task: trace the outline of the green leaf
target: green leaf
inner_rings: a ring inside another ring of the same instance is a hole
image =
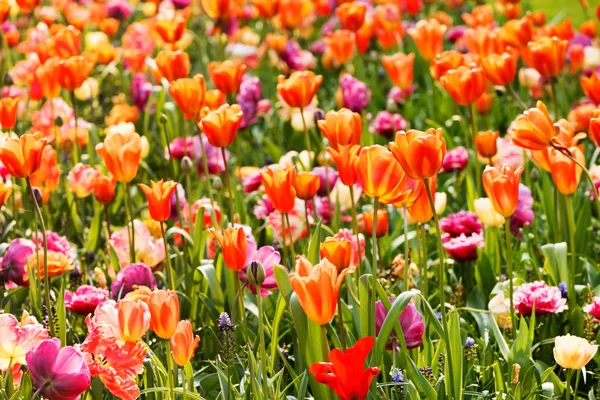
[[[315,227],[313,232],[309,240],[307,252],[306,251],[308,261],[310,261],[314,265],[320,262],[320,254],[321,232],[321,221],[319,221]]]
[[[544,265],[544,268],[547,272],[550,278],[551,284],[557,285],[561,282],[567,282],[568,280],[567,244],[564,242],[553,244],[547,244],[541,247],[542,252],[546,258]]]
[[[85,248],[88,251],[97,251],[98,245],[102,224],[103,206],[95,206],[95,210],[93,220],[88,232],[88,236]]]
[[[464,359],[463,348],[463,343],[461,335],[458,311],[453,311],[450,315],[448,329],[449,329],[447,346],[450,347],[452,355],[452,365],[446,357],[445,370],[445,380],[453,379],[454,399],[462,399],[463,381],[463,365]]]
[[[290,297],[293,292],[291,285],[289,281],[289,274],[287,270],[281,265],[275,264],[273,267],[274,271],[274,275],[279,289],[287,304],[289,304]]]
[[[212,264],[208,264],[206,265],[202,265],[197,268],[202,274],[206,280],[208,284],[209,291],[211,295],[211,298],[217,307],[220,308],[224,307],[225,300],[223,292],[221,286],[217,277],[216,270]]]
[[[429,382],[421,373],[413,361],[409,356],[407,352],[404,353],[404,363],[406,367],[406,373],[411,382],[415,385],[416,388],[423,397],[429,400],[435,400],[439,397],[436,392]]]

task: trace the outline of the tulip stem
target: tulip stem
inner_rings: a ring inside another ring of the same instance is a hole
[[[290,223],[289,214],[290,213],[285,213],[285,218],[287,223],[289,240],[290,242],[290,248],[292,260],[292,264],[295,263],[296,257],[294,246],[294,244],[292,234],[292,228]],[[285,226],[282,226],[282,236],[286,235],[285,234]]]
[[[437,245],[439,254],[438,273],[440,282],[439,285],[439,296],[442,319],[442,324],[444,332],[444,339],[446,346],[448,362],[450,366],[454,365],[451,351],[452,347],[449,342],[449,332],[445,300],[445,261],[443,244],[442,244],[438,218],[433,197],[429,183],[429,179],[425,178],[424,183],[432,213],[436,232]],[[446,377],[449,383],[450,398],[454,398],[454,383],[452,377]]]
[[[554,109],[554,118],[555,120],[559,119],[559,111],[557,98],[556,87],[556,78],[551,78],[550,81],[551,92],[553,101]]]
[[[511,319],[511,330],[512,338],[515,339],[516,337],[516,317],[515,313],[513,296],[514,294],[513,269],[512,258],[511,235],[510,230],[510,216],[505,219],[505,243],[507,251],[506,257],[507,261],[507,278],[509,281],[509,303]]]
[[[49,381],[35,391],[32,396],[31,399],[32,400],[36,399],[46,387],[50,385]]]
[[[565,400],[570,400],[571,394],[571,383],[573,371],[572,369],[567,369],[566,375],[565,394]]]
[[[133,210],[133,203],[131,197],[131,193],[129,185],[125,183],[126,201],[126,206],[131,226],[129,231],[130,259],[131,264],[136,262],[135,253],[135,230]]]
[[[285,226],[286,226],[284,213],[281,213],[281,240],[282,244],[283,260],[287,260],[287,247],[286,243]]]
[[[469,107],[472,131],[472,144],[474,152],[474,173],[475,171],[474,177],[476,181],[476,189],[477,187],[476,197],[479,197],[481,190],[481,177],[480,172],[479,161],[477,155],[476,136],[477,138],[477,128],[475,104],[473,102]]]
[[[342,301],[341,296],[338,295],[337,304],[337,310],[339,322],[340,338],[341,346],[344,351],[346,350],[346,341],[344,325],[343,316]]]
[[[507,87],[511,95],[520,107],[524,110],[526,110],[528,107],[518,95],[512,86],[513,85],[508,85]]]
[[[304,207],[306,223],[307,234],[310,236],[310,228],[309,217],[308,204],[308,200],[304,201]]]
[[[313,161],[312,160],[312,156],[310,140],[308,129],[308,127],[306,123],[305,117],[303,113],[303,109],[299,108],[303,124],[305,145],[308,152],[309,166],[308,164],[307,170],[311,170],[312,168]]]
[[[351,208],[353,233],[356,235],[356,241],[358,253],[358,262],[357,281],[357,286],[360,290],[359,280],[362,273],[362,258],[360,240],[358,226],[356,207],[355,200],[354,190],[354,186],[349,186],[352,206]]]
[[[75,164],[79,163],[79,150],[78,145],[79,147],[78,134],[78,123],[76,105],[75,91],[70,91],[72,107],[73,108],[74,122],[75,134],[73,140],[73,152],[74,162]]]
[[[581,369],[576,370],[575,386],[573,387],[573,391],[575,400],[577,400],[577,389],[578,389],[581,372]]]
[[[202,155],[203,169],[207,187],[207,191],[211,204],[212,209],[211,216],[212,214],[213,225],[216,230],[217,222],[215,211],[216,209],[210,181],[210,175],[208,167],[207,155],[204,143],[202,136],[202,132],[198,129],[198,131],[200,138],[201,151]],[[166,128],[165,130],[165,135],[167,135]],[[167,137],[167,141],[169,144],[168,137]],[[187,150],[187,144],[186,146],[186,152]],[[170,152],[170,147],[168,151]]]
[[[407,219],[408,215],[407,210],[406,203],[403,203],[403,225],[404,247],[404,270],[403,268],[404,291],[409,291],[409,275],[410,265],[409,257],[408,234],[408,221]]]
[[[165,229],[165,222],[160,222],[162,238],[163,238],[163,242],[165,253],[165,257],[166,267],[169,284],[170,289],[174,291],[176,287],[175,284],[175,275],[172,269],[168,249],[167,239]]]
[[[258,324],[259,335],[260,345],[260,355],[262,362],[261,371],[262,369],[262,376],[263,398],[267,399],[270,398],[269,393],[267,370],[268,361],[266,355],[265,344],[265,340],[263,320],[264,316],[263,311],[263,303],[261,291],[261,285],[257,283],[257,297],[258,319],[259,319]]]
[[[223,146],[221,149],[222,159],[224,164],[225,170],[225,182],[227,187],[229,199],[229,222],[233,227],[234,221],[233,222],[234,209],[233,196],[231,184],[231,179],[228,165],[226,159],[225,149]]]
[[[321,330],[321,339],[322,349],[324,360],[325,361],[328,359],[329,355],[329,349],[327,337],[327,330],[326,325],[322,325],[320,326]]]
[[[567,221],[570,244],[571,258],[571,270],[569,274],[568,291],[569,308],[573,310],[577,307],[577,297],[575,289],[576,260],[575,243],[574,218],[572,204],[572,196],[565,196],[566,200],[566,205]]]
[[[166,350],[167,368],[169,391],[169,400],[175,400],[174,391],[174,376],[175,371],[173,365],[172,357],[171,353],[172,351],[171,347],[170,340],[166,340],[165,343]]]
[[[40,224],[43,243],[43,247],[44,289],[45,305],[48,318],[48,325],[51,336],[55,336],[55,323],[51,305],[50,288],[50,283],[47,264],[48,263],[47,256],[47,243],[45,223],[34,192],[29,177],[27,177],[26,180],[29,191],[35,210],[35,217]],[[37,254],[37,248],[38,244],[36,242],[36,257],[39,265],[39,257]]]
[[[247,330],[247,323],[246,319],[244,299],[243,294],[243,290],[240,281],[239,274],[236,274],[235,282],[235,286],[241,311],[241,317],[244,339],[248,342],[249,338]]]
[[[112,235],[111,231],[110,216],[109,212],[108,205],[104,205],[105,218],[107,231],[107,236],[108,234],[107,241],[108,241]]]
[[[377,243],[377,214],[379,203],[378,197],[373,197],[373,214],[374,218],[371,235],[372,243],[371,241],[372,261],[371,268],[372,276],[371,291],[369,307],[371,320],[370,323],[370,336],[376,337],[376,323],[375,316],[376,290],[377,268],[377,260],[378,256],[377,251],[378,248]],[[372,360],[378,360],[377,349],[376,345],[373,350],[373,356]]]

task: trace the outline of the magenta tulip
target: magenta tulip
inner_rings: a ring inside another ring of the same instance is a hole
[[[407,348],[412,349],[418,347],[422,344],[424,331],[425,327],[423,318],[413,303],[409,302],[401,314],[399,320],[403,333]],[[378,301],[375,305],[376,331],[378,335],[384,321],[388,314],[382,302]],[[390,296],[389,300],[393,305],[395,299]]]

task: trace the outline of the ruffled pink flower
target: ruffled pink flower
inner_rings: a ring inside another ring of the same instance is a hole
[[[484,248],[484,236],[480,233],[475,233],[468,236],[462,234],[456,237],[448,237],[443,243],[444,248],[452,258],[459,262],[473,261],[477,259],[477,248]]]
[[[77,288],[75,292],[69,291],[65,291],[64,300],[66,309],[81,315],[87,315],[93,312],[99,304],[101,304],[108,300],[108,292],[107,290],[88,285],[84,285]]]
[[[447,152],[443,160],[442,167],[442,172],[455,172],[464,170],[467,165],[469,157],[468,151],[463,146],[459,146]]]
[[[477,217],[476,213],[468,211],[460,211],[456,213],[451,214],[444,218],[440,219],[439,224],[442,231],[448,234],[452,237],[456,237],[462,235],[469,235],[475,233],[482,233],[482,227],[481,223]]]
[[[361,233],[358,234],[358,239],[360,242],[360,246],[357,240],[357,235],[352,234],[351,230],[345,229],[340,229],[340,231],[334,235],[334,238],[344,238],[350,241],[352,245],[353,253],[351,260],[351,266],[358,267],[360,263],[359,254],[359,247],[361,256],[363,260],[365,256],[365,239],[363,234]]]
[[[244,176],[242,176],[241,180],[243,188],[244,193],[250,193],[256,191],[260,187],[262,183],[262,179],[260,169],[253,172]]]
[[[258,261],[262,263],[265,273],[266,278],[261,285],[261,296],[266,297],[272,293],[270,291],[277,288],[274,272],[274,265],[279,263],[281,259],[280,253],[271,246],[264,246],[258,249],[257,251],[255,246],[252,248],[253,252],[250,257],[247,257],[247,262],[245,267],[238,273],[241,281],[246,283],[247,287],[254,293],[257,294],[257,288],[247,281],[247,269],[253,261]]]
[[[145,224],[138,220],[134,220],[135,238],[134,242],[135,246],[135,253],[136,259],[132,262],[130,258],[128,230],[125,227],[120,230],[113,232],[109,241],[115,250],[122,268],[133,263],[142,263],[154,268],[165,259],[165,252],[162,238],[160,239],[154,238]]]
[[[600,319],[600,297],[596,296],[593,299],[592,303],[587,305],[583,308],[583,311],[590,314],[596,318],[596,319]]]
[[[458,262],[472,261],[477,259],[477,248],[482,248],[484,245],[484,239],[482,233],[482,226],[475,213],[467,211],[461,211],[450,215],[440,220],[440,228],[443,232],[442,239],[444,249]]]
[[[41,324],[37,322],[36,318],[24,312],[21,323],[14,315],[8,313],[0,314],[0,370],[5,371],[11,366],[16,364],[27,365],[26,354],[41,341],[49,338],[48,332]]]
[[[399,320],[407,347],[409,349],[417,348],[422,344],[425,327],[423,318],[413,303],[409,302],[403,311],[400,315]],[[376,331],[378,335],[388,313],[381,301],[377,301],[375,305],[375,313]],[[392,297],[388,297],[393,306],[396,299]]]
[[[535,305],[535,315],[540,315],[552,313],[561,313],[567,309],[567,299],[563,298],[559,287],[549,287],[543,280],[530,283],[526,283],[516,288],[513,298],[513,302],[515,309],[520,315],[530,316]]]
[[[377,115],[372,123],[370,124],[369,129],[370,132],[379,134],[379,135],[391,138],[397,131],[401,130],[405,130],[408,126],[408,122],[399,114],[393,114],[388,111],[380,111]]]
[[[181,160],[186,155],[195,161],[200,161],[202,155],[200,137],[196,135],[197,136],[184,137],[180,137],[173,139],[169,145],[169,149],[165,151],[165,158],[170,160],[169,150],[173,158],[177,160]]]

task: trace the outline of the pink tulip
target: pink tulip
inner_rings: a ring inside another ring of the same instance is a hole
[[[35,318],[24,313],[22,320],[18,321],[14,315],[6,313],[0,315],[0,370],[5,371],[11,366],[15,364],[26,364],[26,354],[41,341],[48,338],[48,332]]]

